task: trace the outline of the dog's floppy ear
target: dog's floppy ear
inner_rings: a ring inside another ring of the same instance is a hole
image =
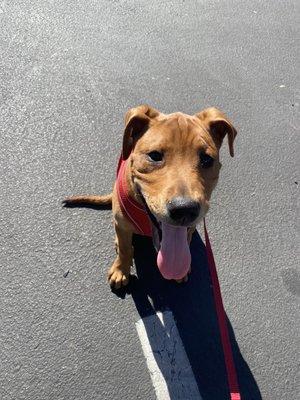
[[[237,133],[236,129],[234,128],[232,124],[226,116],[219,109],[212,107],[204,110],[196,115],[198,117],[208,130],[217,146],[219,148],[221,147],[223,140],[227,133],[230,156],[234,157],[234,150],[233,143]]]
[[[126,114],[125,119],[125,129],[123,139],[123,143],[122,156],[125,161],[128,158],[133,148],[135,143],[146,131],[149,127],[152,119],[155,119],[159,114],[159,112],[153,108],[147,105],[142,105],[135,108],[130,109]]]

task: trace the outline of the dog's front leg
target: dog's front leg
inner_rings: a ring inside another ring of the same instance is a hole
[[[189,246],[191,243],[192,238],[194,231],[195,233],[196,228],[195,226],[191,226],[193,227],[189,227],[187,231],[187,239]],[[175,281],[177,281],[177,283],[187,282],[188,280],[188,274],[190,274],[191,270],[191,266],[190,268],[187,275],[183,278]]]
[[[125,230],[121,228],[115,223],[116,239],[115,241],[117,256],[112,266],[108,272],[108,280],[110,285],[116,289],[117,289],[128,284],[129,276],[133,258],[132,236],[132,232]]]
[[[196,227],[194,226],[190,227],[189,226],[187,235],[188,241],[189,246],[191,243],[192,238],[194,231],[195,233]]]

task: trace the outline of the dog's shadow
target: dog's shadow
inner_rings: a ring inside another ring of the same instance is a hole
[[[191,244],[192,262],[192,272],[188,282],[184,284],[178,284],[172,281],[168,281],[162,278],[156,265],[156,254],[150,238],[135,236],[133,241],[134,247],[134,255],[137,277],[131,277],[129,287],[116,293],[121,297],[127,294],[131,294],[139,314],[143,321],[156,362],[168,386],[169,395],[172,400],[179,399],[178,389],[170,377],[171,364],[166,361],[157,350],[157,338],[168,338],[167,326],[161,322],[156,312],[168,310],[172,312],[177,328],[201,395],[202,400],[223,400],[229,398],[229,392],[222,348],[216,315],[206,256],[205,247],[198,233],[196,231]],[[261,394],[254,378],[246,362],[240,352],[230,323],[227,318],[229,331],[241,393],[243,400],[261,400]],[[191,394],[184,396],[186,400],[199,399]],[[151,315],[153,318],[144,318]],[[155,335],[152,334],[155,328]]]

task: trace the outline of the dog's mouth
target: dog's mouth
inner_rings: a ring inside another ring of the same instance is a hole
[[[154,246],[157,252],[157,264],[162,276],[166,279],[171,279],[180,280],[186,276],[190,269],[191,257],[187,236],[187,227],[185,226],[172,225],[164,221],[159,221],[151,211],[141,191],[139,192],[152,225],[152,237]]]

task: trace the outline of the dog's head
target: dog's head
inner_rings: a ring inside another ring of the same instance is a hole
[[[181,113],[177,113],[166,115],[146,105],[142,105],[127,112],[125,120],[126,124],[123,141],[123,159],[129,159],[132,179],[134,186],[144,197],[150,210],[157,219],[172,225],[188,226],[195,225],[208,211],[211,194],[217,183],[221,165],[219,161],[219,151],[225,136],[227,135],[230,155],[234,156],[233,143],[237,132],[226,116],[216,108],[208,108],[192,116]]]

